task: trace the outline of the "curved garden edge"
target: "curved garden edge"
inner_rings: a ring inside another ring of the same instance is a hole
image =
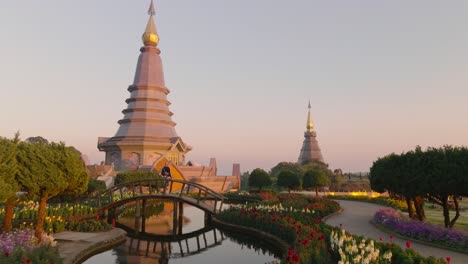
[[[322,218],[322,222],[324,222],[328,219],[336,215],[338,215],[342,213],[344,209],[340,207],[340,209],[339,210],[335,212],[325,216],[325,217]]]
[[[285,255],[290,247],[286,242],[275,236],[257,229],[227,223],[213,217],[212,222],[214,226],[228,231],[239,232],[245,235],[254,236],[266,242],[272,246],[281,250]]]
[[[58,245],[59,252],[64,261],[64,264],[76,264],[84,262],[87,259],[97,254],[101,253],[125,242],[127,233],[123,230],[118,228],[113,228],[112,230],[104,232],[92,233],[68,232],[67,234],[71,238],[61,238],[60,233],[56,234],[57,236],[56,240]]]
[[[391,234],[401,239],[409,240],[410,241],[425,245],[451,251],[460,253],[464,254],[468,254],[468,251],[464,251],[459,249],[455,249],[450,247],[434,243],[430,243],[430,242],[409,237],[402,235],[396,232],[392,232],[392,230],[382,225],[377,223],[373,220],[368,221],[375,227],[380,230],[388,234]]]

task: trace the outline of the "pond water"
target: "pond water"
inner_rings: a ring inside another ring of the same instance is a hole
[[[147,206],[147,210],[153,215],[146,219],[145,232],[137,234],[131,229],[135,227],[134,206],[122,211],[118,219],[119,226],[127,230],[129,234],[125,243],[110,250],[94,256],[85,261],[84,264],[113,263],[117,264],[132,263],[169,263],[173,264],[194,263],[220,263],[224,264],[253,263],[279,263],[279,253],[275,249],[265,245],[264,241],[258,241],[253,237],[244,236],[227,232],[205,225],[204,212],[192,206],[184,205],[183,211],[182,232],[175,236],[173,234],[173,211],[172,203],[156,201]]]

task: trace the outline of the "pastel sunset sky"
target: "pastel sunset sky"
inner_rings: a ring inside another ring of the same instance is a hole
[[[341,168],[345,171],[367,171],[376,157],[412,149],[416,146],[468,145],[468,0],[394,0],[390,1],[358,0],[343,1],[281,0],[156,0],[156,24],[161,40],[159,46],[164,65],[166,84],[171,91],[168,98],[178,134],[194,148],[187,158],[207,165],[210,157],[217,157],[220,174],[229,174],[233,163],[240,163],[242,172],[258,167],[268,169],[281,161],[297,161],[306,124],[307,104],[310,98],[318,139],[324,158],[332,169]],[[146,24],[149,0],[84,0],[76,1],[0,1],[0,73],[1,105],[0,136],[11,137],[18,129],[23,139],[39,135],[53,141],[64,141],[86,154],[94,164],[105,158],[96,148],[98,136],[112,137],[117,130],[129,93],[126,89],[132,83],[143,32]]]

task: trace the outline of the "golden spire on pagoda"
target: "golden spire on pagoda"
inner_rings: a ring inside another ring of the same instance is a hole
[[[310,113],[311,106],[310,101],[309,99],[308,110],[309,108],[308,112],[307,125],[306,123],[307,132],[312,132],[314,128],[314,126],[311,116],[311,111]]]
[[[159,37],[157,33],[155,24],[153,18],[155,14],[155,10],[153,0],[151,0],[151,3],[148,10],[148,14],[150,15],[146,28],[146,29],[142,36],[142,39],[145,46],[157,46],[159,41]]]

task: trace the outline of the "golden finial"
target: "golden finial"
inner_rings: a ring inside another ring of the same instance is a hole
[[[313,121],[312,120],[310,111],[311,107],[310,101],[309,99],[308,110],[309,108],[308,113],[308,117],[306,126],[307,130],[307,132],[312,132],[314,127]]]
[[[159,41],[159,37],[157,33],[155,24],[153,18],[155,14],[155,10],[153,0],[151,0],[150,7],[149,5],[148,13],[150,16],[147,24],[146,29],[142,36],[142,39],[145,46],[157,46]]]

